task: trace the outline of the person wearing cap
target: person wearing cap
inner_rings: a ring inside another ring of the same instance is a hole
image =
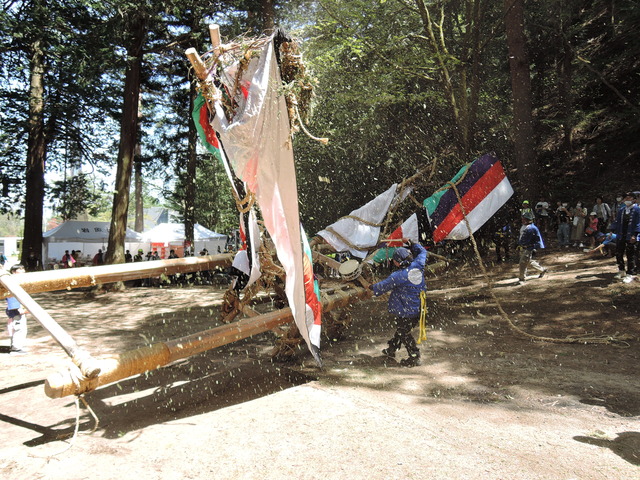
[[[389,291],[391,292],[388,302],[388,310],[395,318],[396,330],[394,335],[388,342],[388,347],[381,352],[385,355],[394,359],[397,350],[404,344],[409,357],[400,361],[401,366],[411,367],[421,365],[420,351],[410,331],[418,324],[421,310],[421,292],[426,291],[426,284],[424,276],[424,269],[428,253],[419,243],[413,243],[407,239],[403,239],[403,243],[408,244],[409,248],[398,247],[392,256],[392,262],[396,270],[385,279],[369,286],[375,296],[379,296]]]
[[[521,215],[529,215],[533,218],[534,213],[532,209],[528,200],[524,200],[522,203],[522,206],[520,210]]]
[[[542,266],[532,258],[537,249],[544,249],[545,247],[542,237],[539,230],[533,222],[533,214],[523,214],[521,217],[523,225],[518,243],[520,249],[519,272],[519,284],[524,284],[528,267],[530,266],[539,271],[539,278],[543,277],[548,270]]]
[[[637,265],[638,241],[640,241],[640,208],[637,203],[640,196],[640,192],[636,191],[626,193],[623,200],[623,205],[616,214],[616,218],[610,228],[616,235],[617,240],[616,257],[619,272],[613,277],[626,283],[631,282],[637,273]],[[625,255],[627,260],[625,269],[625,263],[624,259]]]

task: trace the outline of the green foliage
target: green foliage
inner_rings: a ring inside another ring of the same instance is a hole
[[[82,213],[87,212],[89,215],[96,216],[103,212],[107,211],[109,207],[102,194],[104,185],[99,185],[97,189],[92,183],[89,175],[85,174],[78,174],[69,179],[54,181],[49,192],[49,197],[53,205],[55,214],[61,217],[63,221],[77,218]]]
[[[177,171],[175,183],[171,185],[172,189],[165,192],[168,207],[181,213],[180,217],[183,221],[186,202],[185,193],[185,181],[196,181],[196,197],[194,201],[195,212],[194,217],[195,222],[220,233],[226,233],[238,227],[238,214],[224,167],[208,153],[198,157],[198,162],[196,179],[189,179]],[[181,169],[178,165],[177,170]]]

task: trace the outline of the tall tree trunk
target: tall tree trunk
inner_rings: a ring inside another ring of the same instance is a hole
[[[262,14],[262,21],[264,33],[269,34],[274,32],[275,28],[275,10],[274,6],[275,0],[261,0]]]
[[[112,211],[109,238],[105,264],[124,263],[124,247],[127,223],[127,215],[129,203],[131,177],[138,135],[138,114],[141,80],[142,56],[142,49],[145,33],[145,16],[134,14],[131,24],[131,43],[127,51],[128,61],[125,78],[123,110],[117,166],[115,190]]]
[[[189,121],[188,136],[188,147],[185,186],[184,211],[185,239],[185,243],[194,247],[195,204],[196,186],[196,166],[197,162],[196,147],[198,139],[197,129],[193,121]],[[197,93],[194,82],[191,82],[189,112],[193,111],[194,100]]]
[[[46,154],[46,143],[44,131],[44,54],[41,41],[37,40],[31,45],[29,109],[29,125],[28,148],[26,166],[26,190],[24,235],[21,262],[25,265],[30,251],[34,252],[38,258],[42,258],[42,243],[43,213],[45,182],[44,178]]]
[[[142,179],[142,163],[139,159],[134,162],[134,169],[135,173],[134,178],[134,191],[135,213],[135,220],[134,231],[141,233],[144,229],[144,211],[143,202]]]
[[[536,170],[536,162],[531,95],[530,67],[526,49],[526,40],[524,26],[524,0],[504,0],[506,34],[508,50],[512,89],[513,120],[512,125],[514,146],[515,162],[521,192],[529,199],[537,198],[538,188],[535,174]]]

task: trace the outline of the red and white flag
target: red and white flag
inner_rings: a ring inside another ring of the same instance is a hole
[[[265,226],[275,245],[278,257],[286,273],[285,290],[295,322],[306,342],[310,344],[307,325],[302,251],[296,178],[293,153],[290,138],[290,124],[272,37],[242,70],[239,82],[241,94],[237,98],[238,106],[232,118],[227,120],[221,100],[216,103],[216,114],[213,120],[213,126],[219,135],[230,163],[238,176],[255,195],[262,214]],[[237,70],[237,64],[233,64],[220,78],[222,82],[235,82],[237,75],[229,73]],[[228,86],[228,91],[234,91],[234,83]]]
[[[399,227],[390,234],[386,241],[387,247],[399,247],[403,245],[402,241],[403,237],[409,239],[415,243],[419,242],[419,230],[417,213],[414,213]]]

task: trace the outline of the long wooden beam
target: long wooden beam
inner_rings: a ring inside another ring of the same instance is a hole
[[[45,383],[45,393],[51,398],[59,398],[70,395],[78,395],[108,384],[167,365],[172,362],[264,332],[293,321],[290,307],[218,327],[177,339],[159,343],[104,359],[98,359],[101,372],[96,378],[82,379],[73,378],[70,371],[57,372],[49,376]],[[339,288],[323,292],[322,302],[324,311],[345,307],[360,299],[369,297],[371,293],[366,289],[349,283]]]
[[[102,284],[146,278],[157,277],[163,274],[168,275],[226,268],[232,264],[233,254],[220,254],[215,255],[164,260],[149,261],[121,264],[51,270],[21,274],[11,278],[27,292],[31,294],[49,291],[62,290],[94,286],[98,284]],[[12,295],[4,285],[0,284],[0,300]]]

